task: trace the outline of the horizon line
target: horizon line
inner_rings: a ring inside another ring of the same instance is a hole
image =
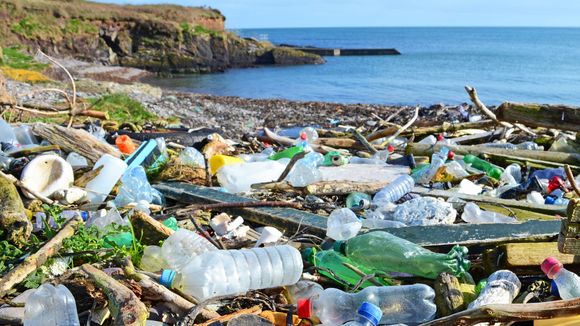
[[[423,25],[416,25],[414,26],[312,26],[290,27],[292,26],[284,27],[227,27],[226,29],[230,30],[241,29],[309,29],[318,28],[322,29],[345,28],[523,28],[567,28],[571,29],[580,28],[580,25],[576,26],[568,26],[564,25],[560,26],[493,26],[489,25],[471,26],[457,26]]]

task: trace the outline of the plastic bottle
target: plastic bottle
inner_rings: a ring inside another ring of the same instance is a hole
[[[315,128],[311,127],[306,127],[302,129],[299,134],[301,135],[305,135],[306,137],[306,139],[305,139],[308,143],[312,143],[318,139],[320,137],[319,136]]]
[[[201,153],[196,149],[192,147],[186,147],[186,148],[182,150],[178,158],[179,161],[183,164],[192,167],[205,168],[205,160],[203,154]]]
[[[486,143],[478,145],[481,146],[493,148],[509,149],[516,150],[543,150],[544,148],[533,142],[524,142],[519,144],[503,143]]]
[[[395,207],[394,211],[384,213],[384,219],[388,219],[404,223],[408,226],[425,225],[453,224],[457,216],[457,212],[450,203],[445,202],[432,197],[418,197],[405,202]]]
[[[247,192],[251,190],[251,185],[256,183],[271,182],[277,180],[285,169],[288,160],[283,160],[275,161],[270,160],[262,162],[253,162],[237,164],[232,164],[221,167],[217,173],[218,180],[221,186],[231,193],[236,193]]]
[[[288,245],[238,250],[219,250],[207,252],[195,257],[186,264],[180,272],[169,270],[164,270],[161,277],[161,283],[166,286],[176,288],[200,301],[219,296],[240,294],[249,291],[296,284],[302,275],[303,265],[301,256],[299,251],[293,247]]]
[[[304,280],[300,280],[295,284],[287,287],[288,298],[290,303],[296,304],[298,300],[303,299],[307,299],[319,294],[324,291],[324,288],[318,283],[312,281]]]
[[[560,205],[558,206],[568,205],[569,203],[569,199],[548,195],[550,196],[546,196],[544,203],[544,204],[549,205]]]
[[[484,211],[479,208],[476,203],[470,202],[465,205],[463,214],[461,215],[461,219],[468,223],[475,223],[473,224],[482,223],[512,223],[517,222],[517,219],[496,212],[488,211]]]
[[[136,147],[133,141],[129,136],[125,135],[120,135],[122,136],[118,136],[115,140],[115,143],[121,153],[126,154],[132,154],[136,149]]]
[[[439,151],[440,152],[433,153],[430,163],[427,168],[420,170],[419,173],[413,175],[415,182],[424,184],[430,182],[437,172],[439,168],[444,165],[448,157],[449,149],[443,146]]]
[[[219,250],[210,241],[195,232],[185,229],[179,229],[166,239],[161,247],[161,252],[170,269],[179,270],[187,264],[192,258],[209,251]]]
[[[470,263],[466,258],[468,251],[466,247],[456,246],[447,254],[443,254],[435,253],[416,244],[383,231],[375,231],[359,235],[345,242],[337,242],[334,249],[343,253],[348,258],[358,264],[381,271],[406,273],[431,279],[436,279],[439,274],[443,272],[448,272],[458,276],[462,275],[470,268]]]
[[[474,168],[486,172],[487,175],[495,179],[500,179],[503,172],[501,168],[494,165],[488,162],[473,155],[469,154],[463,157],[463,161],[468,164],[469,164]]]
[[[217,154],[219,155],[215,155],[211,156],[208,162],[210,167],[210,171],[212,175],[215,175],[221,168],[225,166],[239,163],[243,163],[245,162],[242,158]]]
[[[448,173],[457,179],[465,178],[466,177],[470,175],[460,163],[456,161],[452,161],[450,162],[445,164],[447,173]]]
[[[527,202],[535,204],[544,204],[545,199],[544,198],[541,193],[540,193],[536,191],[533,191],[526,195]]]
[[[358,192],[354,192],[350,194],[349,194],[346,199],[346,207],[352,210],[356,210],[357,211],[369,208],[370,206],[371,200],[371,196],[365,193]]]
[[[516,275],[512,272],[508,270],[500,270],[491,274],[488,278],[485,286],[478,297],[474,301],[469,304],[468,309],[475,308],[490,304],[510,304],[518,294],[521,287],[521,283]]]
[[[463,194],[474,195],[478,195],[482,192],[483,188],[482,186],[478,185],[467,179],[463,179],[459,184],[458,193]]]
[[[139,265],[141,269],[150,272],[157,272],[162,270],[168,268],[168,264],[163,257],[163,254],[160,246],[145,246],[141,260]]]
[[[371,286],[355,294],[347,293],[335,288],[328,288],[318,295],[310,299],[300,300],[298,304],[298,315],[303,318],[317,317],[322,323],[330,325],[340,325],[352,319],[363,302],[369,302],[379,307],[383,313],[380,324],[417,324],[432,320],[436,313],[436,307],[434,303],[435,293],[433,289],[423,284],[383,287]]]
[[[394,203],[412,190],[415,184],[413,178],[408,175],[401,175],[399,177],[375,194],[372,201],[373,205],[382,206],[388,203]]]
[[[580,150],[580,146],[576,143],[572,141],[570,141],[565,137],[561,137],[554,141],[548,151],[564,152],[571,153],[576,153]]]
[[[62,284],[55,287],[49,283],[44,283],[31,294],[26,301],[25,305],[23,322],[24,326],[80,326],[77,312],[75,299],[70,291]]]
[[[501,176],[500,181],[501,183],[505,184],[516,185],[520,183],[522,178],[521,167],[519,164],[513,163],[515,164],[511,164],[507,167],[505,169]]]
[[[164,202],[164,198],[162,194],[151,186],[147,178],[145,170],[141,165],[130,169],[125,172],[121,179],[122,184],[119,188],[119,192],[114,201],[116,206],[123,207],[131,203],[137,203],[141,201],[148,203],[162,204]]]
[[[103,202],[127,168],[127,164],[121,160],[108,154],[104,154],[95,164],[93,170],[103,166],[103,168],[97,176],[87,183],[85,190],[88,192],[87,197],[92,204],[99,204]]]
[[[541,268],[548,278],[552,279],[556,284],[561,298],[564,299],[580,298],[580,276],[567,270],[563,266],[563,264],[553,257],[548,257],[541,263]]]
[[[271,147],[266,147],[262,152],[254,154],[241,154],[237,156],[245,161],[248,162],[254,162],[265,161],[269,159],[275,152],[273,148]]]
[[[14,145],[18,144],[18,142],[15,134],[11,126],[4,119],[0,118],[0,142],[9,144]]]
[[[553,176],[549,181],[547,188],[547,193],[551,193],[556,190],[560,189],[566,191],[568,191],[565,181],[560,177],[558,176]]]
[[[22,145],[34,145],[38,144],[38,141],[35,136],[32,132],[30,126],[22,124],[22,125],[14,127],[13,129],[17,142]]]
[[[327,220],[327,231],[326,235],[331,238],[335,240],[347,240],[357,235],[363,225],[354,212],[347,208],[341,208],[333,211],[330,215]]]
[[[311,157],[306,161],[306,157],[296,162],[296,163],[288,175],[285,180],[289,182],[293,187],[305,187],[309,185],[322,180],[322,175],[317,166],[317,158]],[[308,154],[309,155],[315,153],[314,151]]]
[[[344,324],[344,326],[377,326],[382,317],[383,313],[379,307],[371,303],[367,302],[363,302],[359,308],[356,315],[355,320]]]
[[[434,135],[430,135],[424,138],[420,141],[417,143],[420,144],[435,145],[437,143],[437,139]]]

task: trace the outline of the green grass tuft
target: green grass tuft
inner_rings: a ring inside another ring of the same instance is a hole
[[[141,103],[130,98],[128,95],[120,93],[116,93],[114,94],[108,94],[96,99],[92,99],[88,100],[93,104],[93,109],[101,111],[108,111],[109,115],[111,119],[120,122],[129,122],[138,123],[157,119],[156,115],[148,111]]]
[[[24,53],[17,47],[3,48],[3,56],[0,61],[4,65],[14,69],[23,69],[37,71],[42,71],[49,65],[40,63],[34,60],[34,58]]]

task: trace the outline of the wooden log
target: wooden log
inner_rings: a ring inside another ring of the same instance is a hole
[[[8,156],[14,157],[17,158],[36,154],[51,151],[59,151],[60,147],[56,145],[50,145],[46,146],[39,146],[25,149],[9,153]]]
[[[532,103],[522,103],[504,102],[496,109],[496,115],[499,120],[523,124],[534,127],[543,127],[556,129],[573,131],[577,132],[580,131],[580,107],[563,105],[538,104]]]
[[[147,245],[159,245],[159,243],[167,238],[175,232],[161,223],[143,212],[139,211],[135,211],[130,217],[131,224],[133,227],[136,238],[140,240],[142,244]]]
[[[12,182],[5,178],[0,176],[0,228],[3,232],[5,237],[8,241],[16,246],[21,247],[27,243],[32,231],[32,225],[26,214],[24,206],[20,196],[16,188]]]
[[[527,150],[517,150],[494,148],[479,146],[451,145],[439,144],[432,145],[413,143],[409,143],[406,148],[406,153],[423,156],[431,156],[435,150],[436,153],[442,147],[446,147],[457,154],[462,155],[470,154],[474,155],[489,154],[494,154],[519,157],[525,159],[530,159],[574,165],[580,165],[580,154],[576,153],[570,153],[543,151]]]
[[[510,243],[499,246],[497,255],[492,255],[499,258],[496,262],[498,261],[497,268],[510,270],[516,273],[520,271],[535,272],[538,274],[542,274],[539,267],[546,257],[554,256],[561,262],[568,267],[575,265],[577,270],[580,265],[580,257],[570,254],[566,254],[560,253],[556,242],[538,242],[536,243]]]
[[[0,298],[6,296],[11,290],[13,286],[21,282],[29,275],[46,262],[48,258],[49,258],[56,254],[62,247],[64,239],[70,237],[75,233],[78,226],[83,223],[82,219],[78,216],[76,216],[69,220],[59,232],[35,253],[25,258],[23,262],[5,275],[0,280]]]
[[[567,219],[562,220],[561,233],[560,231],[558,242],[558,248],[560,252],[570,254],[580,255],[580,199],[574,197],[569,203],[567,209]]]
[[[390,181],[368,183],[362,182],[350,182],[346,181],[340,182],[329,181],[325,182],[319,182],[306,186],[304,191],[308,194],[317,195],[347,195],[353,192],[360,192],[364,193],[373,194],[377,192],[384,187],[390,183]]]
[[[115,157],[120,157],[120,153],[111,146],[103,143],[84,130],[78,129],[66,128],[58,125],[41,123],[36,123],[32,125],[33,133],[47,140],[51,143],[59,146],[64,150],[70,152],[75,152],[85,157],[93,165],[99,158],[105,154],[111,155]]]
[[[409,135],[413,134],[417,137],[425,136],[444,132],[448,133],[455,132],[460,130],[469,129],[485,129],[495,125],[495,122],[492,120],[482,120],[477,122],[469,122],[453,124],[448,122],[444,122],[435,126],[427,127],[417,127],[402,133],[402,135]],[[368,141],[370,139],[367,137]]]
[[[510,155],[490,154],[488,153],[484,155],[487,159],[499,165],[505,166],[509,165],[513,163],[517,163],[521,165],[535,168],[540,169],[554,168],[563,167],[567,165],[567,164],[539,160],[527,158],[522,158],[514,155]],[[576,165],[569,165],[572,170],[576,172],[580,172],[580,166]]]
[[[499,128],[495,130],[466,136],[458,137],[452,139],[455,143],[463,145],[475,144],[483,142],[489,142],[500,137],[504,133],[505,129],[503,128]]]
[[[81,266],[81,270],[85,272],[108,297],[109,307],[113,317],[113,325],[126,326],[131,325],[140,326],[145,325],[149,313],[147,308],[135,294],[128,288],[105,273],[89,264],[85,264]]]
[[[553,215],[545,214],[532,211],[523,208],[507,207],[501,206],[497,204],[486,203],[478,202],[478,206],[482,209],[488,211],[496,212],[505,215],[509,216],[513,216],[520,221],[531,220],[554,220],[555,216]]]
[[[537,303],[519,304],[493,304],[467,310],[445,317],[421,324],[419,326],[436,326],[459,325],[464,326],[473,325],[482,322],[504,322],[508,323],[513,322],[534,320],[547,319],[558,317],[576,316],[580,314],[580,297],[576,299]]]
[[[37,191],[28,187],[22,182],[12,175],[8,174],[6,174],[0,171],[0,179],[6,180],[7,181],[17,186],[23,190],[27,192],[43,202],[50,205],[54,204],[54,201],[48,198],[41,194]]]
[[[357,141],[353,139],[343,138],[320,138],[315,141],[316,144],[338,148],[352,149],[355,148],[361,149],[363,148]]]

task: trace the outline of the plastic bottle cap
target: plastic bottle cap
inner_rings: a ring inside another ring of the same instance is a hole
[[[307,140],[307,134],[304,132],[303,131],[300,135],[300,139],[303,140]]]
[[[444,139],[444,138],[443,134],[438,134],[437,137],[437,141],[443,141]]]
[[[389,145],[387,148],[388,152],[390,153],[394,152],[395,148],[393,145]]]
[[[161,274],[160,279],[160,284],[168,288],[171,288],[176,272],[173,270],[168,269],[164,269]]]
[[[378,324],[381,319],[383,314],[380,308],[373,304],[368,302],[363,302],[359,309],[358,310],[358,314],[364,317],[368,320],[375,325],[379,325]]]
[[[558,272],[562,269],[563,265],[556,258],[552,257],[548,257],[542,262],[541,267],[542,271],[545,273],[548,278],[553,279]]]
[[[455,156],[455,152],[454,151],[450,151],[448,154],[448,158],[449,160],[453,160]]]
[[[310,299],[299,299],[297,303],[297,308],[298,316],[301,318],[309,318],[311,317],[312,303]]]
[[[136,147],[132,140],[129,136],[125,135],[120,135],[122,136],[117,137],[115,141],[115,143],[121,152],[125,154],[132,154],[136,149]]]
[[[552,196],[547,196],[544,203],[548,205],[553,205],[557,199]]]

